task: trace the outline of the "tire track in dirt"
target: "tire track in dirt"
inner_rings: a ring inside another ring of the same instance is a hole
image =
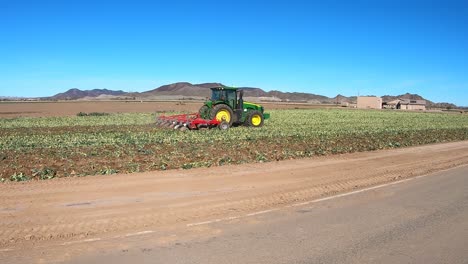
[[[468,164],[468,142],[451,143],[377,152],[348,154],[339,156],[287,161],[264,164],[256,164],[197,169],[188,171],[175,171],[54,180],[50,181],[0,185],[0,245],[19,246],[25,241],[70,240],[114,235],[132,231],[139,231],[150,228],[161,228],[171,225],[234,216],[255,211],[268,209],[352,190]]]

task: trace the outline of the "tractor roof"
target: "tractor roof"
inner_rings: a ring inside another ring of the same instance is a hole
[[[238,90],[238,88],[225,86],[221,86],[217,87],[213,87],[209,89],[216,90],[234,90],[234,91]]]

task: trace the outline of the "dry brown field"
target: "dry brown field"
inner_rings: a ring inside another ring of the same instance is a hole
[[[95,101],[61,101],[57,102],[0,102],[0,118],[29,117],[69,116],[73,116],[80,112],[84,112],[88,113],[93,112],[118,113],[138,113],[182,111],[195,112],[201,107],[202,102],[184,101]],[[262,103],[266,110],[273,109],[309,109],[318,108],[337,107],[333,105],[320,105],[291,103]]]

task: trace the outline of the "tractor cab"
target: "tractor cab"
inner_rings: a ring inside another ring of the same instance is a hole
[[[223,103],[229,105],[232,109],[236,109],[238,104],[237,100],[238,96],[238,91],[240,91],[236,88],[215,87],[217,88],[211,88],[212,92],[212,94],[210,100],[215,104],[219,103]]]

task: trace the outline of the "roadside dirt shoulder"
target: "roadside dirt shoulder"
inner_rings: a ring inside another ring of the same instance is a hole
[[[348,154],[336,156],[266,163],[160,172],[64,179],[18,183],[0,184],[0,248],[13,248],[26,247],[36,242],[71,241],[162,228],[173,225],[191,223],[273,208],[302,201],[424,174],[468,164],[468,141],[373,152]]]

